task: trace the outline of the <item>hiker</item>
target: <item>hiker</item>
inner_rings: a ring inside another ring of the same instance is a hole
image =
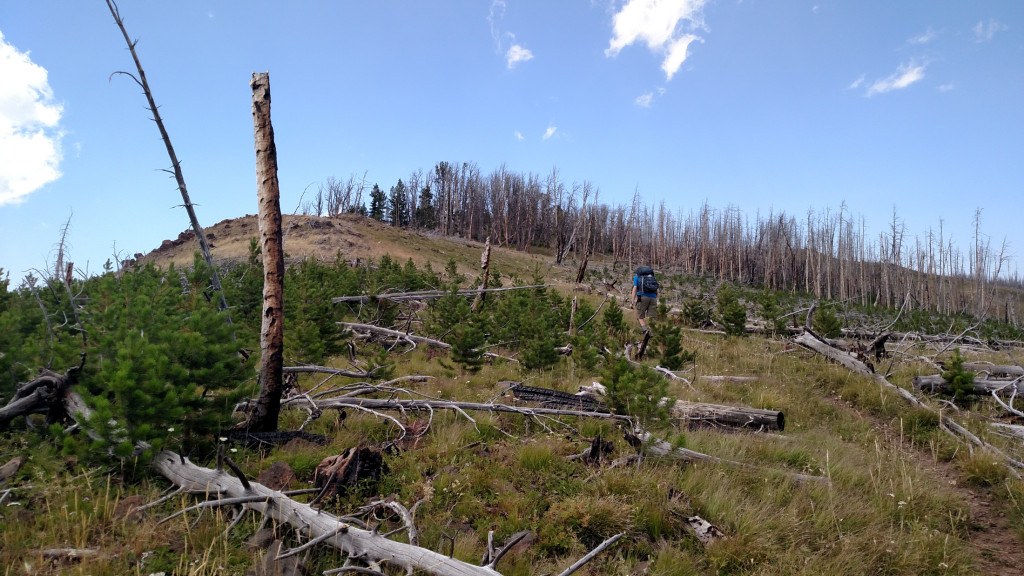
[[[657,293],[659,286],[652,267],[647,266],[639,266],[633,279],[633,287],[631,293],[631,301],[643,334],[647,336],[649,329],[645,320],[649,314],[652,318],[656,315],[657,305]]]

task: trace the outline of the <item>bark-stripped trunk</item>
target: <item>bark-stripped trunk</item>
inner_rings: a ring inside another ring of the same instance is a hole
[[[214,290],[218,293],[220,300],[220,310],[225,312],[228,308],[217,269],[213,261],[209,244],[203,230],[200,225],[190,198],[179,162],[166,130],[139,58],[135,49],[138,40],[132,41],[127,32],[117,6],[113,0],[107,0],[107,5],[127,44],[138,72],[138,77],[125,72],[115,72],[114,74],[125,74],[134,79],[143,90],[148,102],[148,109],[153,115],[153,120],[157,126],[171,162],[172,171],[184,205],[204,259],[211,271],[211,283]],[[226,322],[231,323],[229,315]]]
[[[254,73],[251,81],[258,191],[258,219],[264,269],[263,308],[261,332],[260,392],[254,409],[244,427],[251,432],[269,432],[277,430],[282,390],[283,350],[283,287],[284,267],[281,212],[276,150],[270,114],[270,96],[269,73]]]
[[[449,576],[494,576],[499,574],[490,566],[477,566],[416,546],[392,540],[379,533],[362,529],[331,514],[294,501],[281,493],[254,482],[243,482],[226,471],[199,467],[183,457],[170,452],[161,452],[154,460],[154,467],[167,479],[189,492],[222,499],[247,499],[246,506],[282,524],[290,524],[310,541],[320,540],[326,545],[342,551],[348,558],[360,560],[372,565],[378,561],[396,567],[429,574]]]
[[[490,236],[488,236],[481,258],[482,280],[476,297],[471,308],[474,313],[479,312],[483,304],[486,294],[489,278],[489,274],[491,250],[491,245]]]

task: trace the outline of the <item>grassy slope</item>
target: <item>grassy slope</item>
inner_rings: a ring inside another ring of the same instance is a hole
[[[895,394],[780,340],[684,332],[683,346],[698,353],[695,375],[754,375],[757,382],[673,385],[677,398],[783,410],[788,429],[775,435],[704,430],[664,430],[665,436],[692,449],[758,466],[759,471],[645,459],[638,468],[593,468],[564,458],[583,450],[595,433],[615,441],[615,457],[632,452],[615,428],[599,421],[530,422],[513,415],[471,414],[475,422],[449,414],[434,414],[431,429],[414,448],[389,458],[390,474],[378,490],[408,505],[424,500],[417,513],[422,545],[477,563],[492,529],[498,541],[519,530],[533,530],[533,544],[509,555],[497,566],[503,574],[557,573],[606,537],[625,531],[626,537],[583,569],[593,574],[1015,574],[1024,561],[1021,551],[1024,486],[982,452],[970,454],[938,429],[934,416],[907,407]],[[141,514],[124,517],[123,502],[155,500],[166,484],[160,479],[122,480],[123,476],[66,462],[31,431],[13,430],[0,440],[0,461],[19,454],[28,461],[5,487],[11,489],[0,509],[4,574],[243,573],[261,553],[244,546],[260,520],[249,516],[228,539],[222,536],[227,520],[213,513],[158,525],[156,521],[193,500],[180,498]],[[385,253],[439,269],[453,257],[467,276],[475,275],[481,248],[477,243],[418,236],[350,216],[328,226],[306,217],[289,218],[286,250],[293,258],[307,255],[376,258]],[[572,391],[599,378],[565,361],[545,373],[526,374],[513,364],[488,365],[475,375],[448,368],[422,348],[396,357],[397,374],[417,373],[435,376],[416,391],[435,397],[488,401],[503,392],[499,381],[530,379],[528,384]],[[350,412],[343,426],[330,417],[314,421],[308,429],[334,438],[327,448],[296,443],[264,455],[240,450],[235,456],[252,476],[278,460],[290,463],[298,478],[292,488],[305,488],[319,459],[362,442],[381,440],[395,433],[382,418]],[[553,267],[550,256],[520,254],[499,248],[494,259],[502,273],[567,281],[574,266]],[[212,226],[215,258],[245,258],[255,222],[251,217]],[[697,514],[723,529],[729,538],[705,549],[683,531],[683,518]],[[97,557],[72,563],[43,560],[41,550],[60,547],[97,549]],[[902,386],[925,368],[904,355],[891,379]],[[191,262],[191,244],[152,253],[159,262]],[[373,495],[363,491],[327,505],[334,512],[352,511]],[[340,565],[340,557],[323,548],[308,560],[317,571]],[[831,484],[796,483],[791,472],[826,476]],[[289,411],[281,426],[296,428],[307,414]],[[303,376],[299,386],[309,389],[321,378]],[[620,288],[629,278],[624,267],[618,271]],[[670,286],[664,297],[671,299],[679,292]],[[917,348],[910,356],[935,353]]]

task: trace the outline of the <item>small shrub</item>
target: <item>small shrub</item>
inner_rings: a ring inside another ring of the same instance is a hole
[[[711,315],[710,311],[704,304],[702,300],[690,298],[683,302],[683,318],[686,325],[693,328],[704,328],[710,321]]]
[[[952,359],[947,368],[942,374],[943,380],[949,384],[955,400],[960,400],[974,392],[973,384],[974,380],[974,374],[966,370],[963,365],[965,359],[961,356],[959,348],[957,348]]]
[[[746,322],[746,310],[739,301],[738,295],[732,288],[724,287],[718,292],[717,303],[717,310],[720,320],[724,327],[726,334],[730,336],[743,336]]]
[[[812,318],[812,328],[820,335],[827,338],[835,338],[841,335],[842,326],[842,322],[836,315],[833,309],[828,307],[817,308]]]
[[[638,419],[643,426],[654,420],[664,420],[667,416],[667,406],[674,404],[673,400],[661,402],[667,396],[668,381],[652,369],[646,366],[635,368],[625,358],[609,359],[607,367],[602,377],[602,383],[606,386],[608,393],[608,405],[616,413],[629,415]]]
[[[778,298],[775,292],[766,289],[761,295],[759,301],[761,308],[761,315],[764,322],[766,330],[773,335],[784,332],[786,327],[786,322],[782,315],[782,309],[778,302]]]

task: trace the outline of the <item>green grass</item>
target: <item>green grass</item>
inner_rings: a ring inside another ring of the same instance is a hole
[[[963,494],[964,485],[994,500],[1010,528],[1024,541],[1024,486],[986,451],[970,451],[941,430],[935,413],[911,407],[890,390],[801,350],[788,350],[783,339],[734,338],[684,331],[682,346],[698,353],[691,386],[676,381],[668,391],[678,399],[780,410],[786,414],[786,431],[770,434],[666,426],[658,432],[670,442],[745,466],[644,458],[640,464],[595,467],[566,458],[585,449],[595,435],[614,442],[613,458],[635,453],[611,421],[573,418],[535,420],[515,413],[389,413],[401,421],[430,420],[430,428],[414,449],[386,454],[388,473],[373,492],[357,489],[326,505],[327,512],[348,513],[375,497],[393,497],[409,508],[418,502],[416,517],[422,546],[477,564],[492,532],[499,543],[517,531],[532,530],[533,543],[503,558],[497,570],[508,575],[559,573],[610,535],[624,533],[623,539],[586,566],[593,574],[750,575],[977,574],[971,539],[972,518]],[[19,425],[0,436],[0,464],[20,454],[27,462],[0,490],[11,490],[0,510],[0,574],[244,574],[263,554],[244,545],[261,520],[252,513],[226,538],[227,512],[186,515],[161,525],[159,520],[197,501],[182,495],[133,517],[116,512],[126,497],[151,503],[169,484],[148,471],[129,472],[117,466],[93,467],[61,456],[44,437]],[[494,361],[472,375],[457,368],[446,355],[421,348],[392,356],[396,373],[433,376],[396,396],[514,403],[501,381],[514,381],[571,392],[600,378],[601,364],[591,373],[565,359],[541,373],[529,373],[513,362]],[[305,429],[329,437],[329,446],[297,443],[260,453],[240,448],[229,454],[251,478],[278,460],[287,463],[297,475],[293,488],[309,487],[319,460],[354,446],[390,441],[398,435],[394,423],[375,414],[347,408],[343,424],[330,411]],[[460,259],[463,274],[474,275],[480,247],[429,238],[415,252],[439,270],[450,256]],[[992,434],[973,415],[997,413],[982,400],[956,416],[974,432],[1018,457],[1020,449]],[[529,280],[543,258],[498,250],[496,261],[503,274],[514,273]],[[695,514],[721,528],[727,537],[707,549],[685,530],[684,519]],[[897,363],[889,381],[903,386],[929,369],[911,358],[931,353],[919,348]],[[97,549],[97,556],[72,563],[43,560],[41,550],[59,547]],[[321,545],[312,552],[307,565],[315,572],[337,567],[345,560],[338,552]],[[395,242],[393,229],[375,227],[358,241]],[[293,430],[307,420],[306,411],[285,411],[280,426]],[[699,375],[757,376],[754,382],[705,382]],[[590,277],[625,276],[629,271],[594,267]],[[304,391],[318,385],[323,377],[302,374],[298,384]],[[699,290],[699,280],[678,278],[680,289]],[[799,481],[798,474],[824,477],[828,482]],[[327,386],[354,383],[352,379],[334,378]],[[582,294],[596,307],[602,297]],[[635,330],[635,320],[626,314],[627,328]],[[297,540],[284,530],[289,547]]]

